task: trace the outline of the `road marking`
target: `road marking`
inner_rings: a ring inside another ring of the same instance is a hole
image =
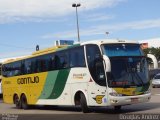
[[[153,94],[159,96],[160,94]]]

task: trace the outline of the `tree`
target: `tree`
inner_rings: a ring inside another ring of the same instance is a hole
[[[153,48],[148,48],[143,50],[145,55],[149,54],[153,54],[157,59],[159,62],[160,60],[160,47],[158,48],[157,48],[151,47]]]

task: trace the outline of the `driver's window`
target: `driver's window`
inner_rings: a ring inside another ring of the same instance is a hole
[[[90,73],[95,82],[100,85],[105,85],[106,83],[104,68],[103,64],[103,60],[101,58],[101,54],[98,46],[96,45],[87,45],[86,47],[86,51],[88,66]]]

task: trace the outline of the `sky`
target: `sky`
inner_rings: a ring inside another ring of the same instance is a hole
[[[41,49],[54,46],[55,40],[73,40],[77,41],[76,11],[76,9],[72,7],[72,3],[79,3],[82,5],[78,9],[79,26],[80,34],[80,38],[81,42],[92,40],[101,39],[117,39],[138,40],[142,40],[156,38],[160,38],[160,0],[0,0],[0,59],[26,55],[30,54],[35,51],[36,45],[39,45]],[[106,34],[107,31],[110,34]]]

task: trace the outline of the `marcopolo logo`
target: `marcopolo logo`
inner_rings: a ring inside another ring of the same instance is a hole
[[[20,78],[17,79],[17,84],[26,84],[39,83],[39,77],[37,76],[32,77]]]
[[[75,79],[83,79],[86,75],[86,73],[76,74],[74,72],[73,77]]]

